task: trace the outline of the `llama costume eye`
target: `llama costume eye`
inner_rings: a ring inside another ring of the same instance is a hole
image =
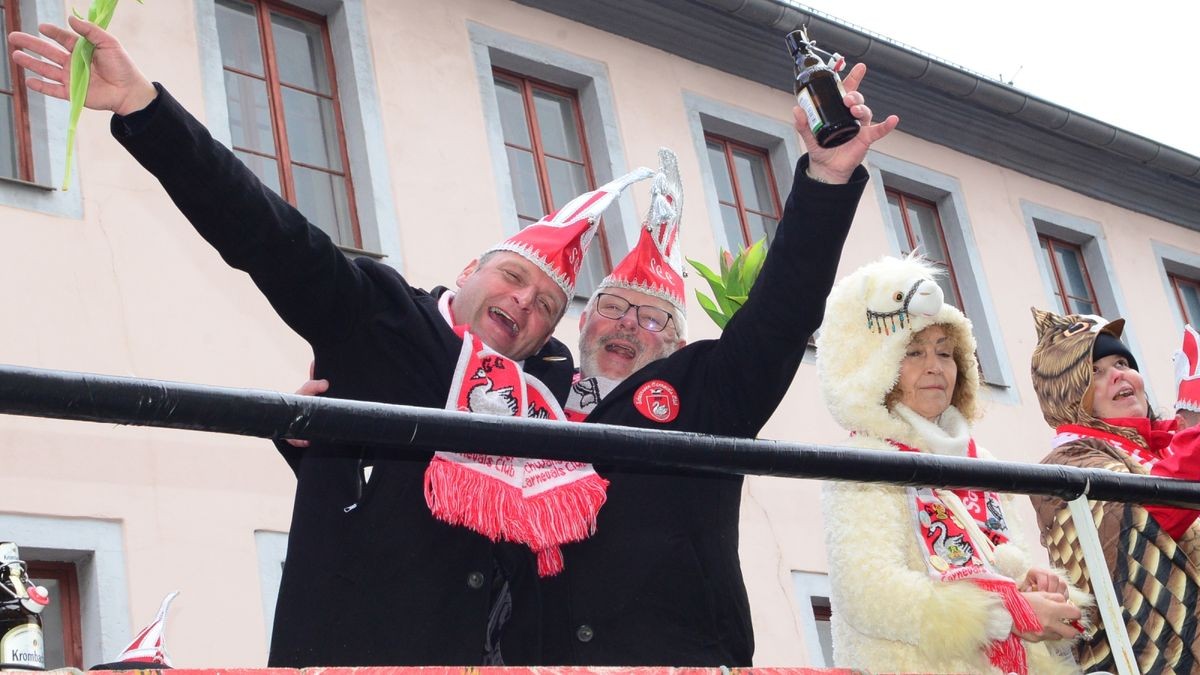
[[[903,301],[904,295],[902,292],[898,291],[894,294],[893,299],[897,302]]]

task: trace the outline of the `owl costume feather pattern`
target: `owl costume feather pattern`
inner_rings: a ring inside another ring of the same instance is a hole
[[[1113,583],[1121,602],[1125,624],[1142,673],[1200,673],[1200,569],[1200,524],[1194,522],[1178,540],[1165,531],[1150,513],[1140,505],[1092,501],[1091,507]],[[1121,438],[1131,442],[1134,450],[1147,447],[1141,436],[1131,428],[1108,425],[1091,414],[1092,348],[1101,331],[1119,338],[1125,322],[1084,315],[1060,315],[1033,309],[1038,338],[1031,365],[1032,380],[1047,423],[1060,432],[1043,463],[1148,475],[1150,469],[1119,445]],[[1091,590],[1091,582],[1072,518],[1064,500],[1032,495],[1043,541],[1052,564],[1064,568],[1071,582]],[[1077,647],[1077,657],[1084,670],[1115,670],[1103,626]],[[1121,437],[1115,441],[1069,433],[1067,425],[1082,426]]]

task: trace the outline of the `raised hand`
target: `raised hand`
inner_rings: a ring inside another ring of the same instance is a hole
[[[109,111],[123,115],[142,109],[157,97],[157,92],[151,83],[141,72],[117,39],[96,25],[72,16],[68,20],[72,30],[51,24],[41,24],[38,29],[44,37],[18,32],[10,33],[9,38],[14,62],[40,78],[27,78],[27,86],[32,90],[52,97],[69,100],[71,50],[81,34],[96,45],[91,70],[91,79],[85,106],[91,109]]]
[[[899,118],[893,114],[880,123],[872,123],[872,112],[858,88],[867,73],[867,67],[863,62],[854,66],[842,81],[847,93],[843,100],[854,117],[860,121],[862,128],[853,139],[835,148],[821,148],[808,127],[806,115],[798,106],[793,108],[796,129],[802,138],[810,157],[809,171],[815,178],[832,183],[845,183],[858,165],[862,163],[871,145],[891,132],[899,124]]]

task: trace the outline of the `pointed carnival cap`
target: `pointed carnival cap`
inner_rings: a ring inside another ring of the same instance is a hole
[[[682,258],[679,243],[679,228],[682,211],[683,197],[676,155],[668,148],[659,148],[660,168],[655,175],[651,191],[651,206],[642,224],[639,239],[635,247],[598,286],[598,291],[607,288],[622,288],[647,294],[669,302],[675,309],[680,320],[685,314],[684,288]]]
[[[152,669],[156,670],[173,667],[166,652],[164,642],[165,625],[169,606],[179,592],[175,591],[170,593],[163,599],[155,619],[138,633],[113,662],[94,666],[89,670],[133,670]]]
[[[629,185],[655,175],[649,168],[641,167],[596,189],[578,196],[562,207],[485,252],[511,251],[528,259],[554,280],[569,300],[573,295],[579,269],[597,230],[601,214]]]
[[[1200,334],[1189,324],[1184,327],[1182,346],[1173,356],[1177,395],[1175,406],[1175,411],[1184,410],[1194,412],[1200,412],[1200,375],[1197,371],[1200,363]]]

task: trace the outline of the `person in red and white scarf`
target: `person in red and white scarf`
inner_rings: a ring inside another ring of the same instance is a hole
[[[11,35],[14,62],[31,71],[27,87],[50,97],[68,98],[70,53],[81,34],[95,45],[87,107],[112,112],[111,133],[161,184],[187,220],[230,266],[248,274],[282,320],[313,347],[315,376],[330,381],[329,396],[494,414],[559,418],[572,372],[570,352],[550,335],[569,304],[580,264],[595,233],[601,212],[631,183],[653,175],[642,168],[579,197],[474,260],[458,275],[455,292],[430,293],[412,286],[391,266],[365,258],[350,260],[323,231],[269,187],[158,84],[149,81],[114,37],[93,24],[72,16],[70,28],[42,24],[43,37],[18,32]],[[306,447],[279,446],[297,477],[297,489],[271,643],[270,666],[477,665],[500,659],[488,643],[507,610],[496,602],[505,587],[529,584],[560,567],[559,545],[589,535],[604,494],[604,482],[589,467],[482,455],[476,448],[406,457],[373,448],[326,442]],[[513,658],[524,661],[537,651],[537,636],[512,642]]]
[[[1157,419],[1150,405],[1136,359],[1121,339],[1125,322],[1092,315],[1060,315],[1034,309],[1038,340],[1031,362],[1033,380],[1045,420],[1057,433],[1043,463],[1200,481],[1200,427],[1179,428],[1177,418]],[[1092,502],[1092,513],[1140,673],[1200,673],[1200,511],[1157,505]],[[1089,588],[1093,577],[1083,558],[1074,522],[1064,501],[1035,495],[1032,499],[1051,562],[1064,566],[1071,580]],[[1079,662],[1086,670],[1116,670],[1103,628],[1077,646]],[[1188,372],[1182,374],[1178,397],[1185,405],[1195,398]],[[1196,345],[1194,333],[1186,330],[1183,351],[1195,361]]]
[[[1068,600],[1069,586],[1057,573],[1034,566],[1022,540],[1011,498],[991,492],[829,482],[823,488],[822,501],[831,590],[833,656],[836,666],[874,671],[1063,674],[1079,672],[1072,658],[1041,643],[1079,636],[1080,608]],[[978,416],[979,375],[971,324],[960,311],[943,301],[934,266],[918,258],[888,258],[866,265],[837,283],[830,295],[817,345],[819,385],[831,414],[852,435],[845,444],[885,452],[920,452],[959,457],[990,457],[973,439],[970,423]],[[1075,593],[1075,602],[1086,605],[1086,596]]]

